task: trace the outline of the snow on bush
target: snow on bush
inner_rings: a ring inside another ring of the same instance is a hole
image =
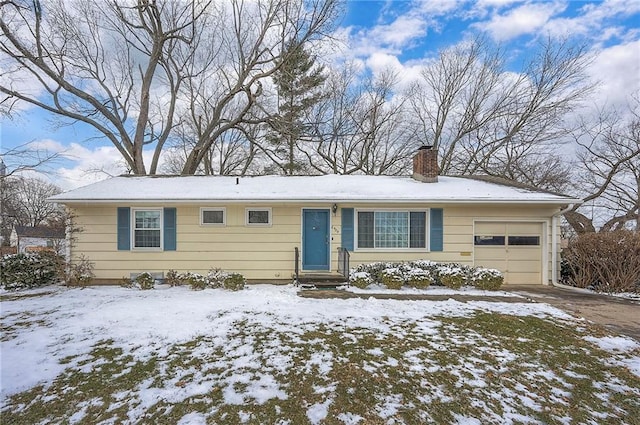
[[[406,284],[411,287],[420,289],[424,289],[431,285],[433,281],[433,279],[430,271],[425,269],[417,268],[413,268],[406,271],[407,280]]]
[[[18,254],[4,256],[0,261],[0,269],[3,271],[0,274],[0,287],[10,290],[28,289],[56,283],[60,280],[60,272],[64,270],[64,261],[60,256],[52,252],[43,251],[38,253]]]
[[[224,279],[222,285],[224,289],[235,291],[244,289],[246,284],[246,280],[242,274],[238,273],[229,273]]]
[[[372,278],[370,273],[365,271],[354,272],[350,273],[349,277],[349,281],[350,285],[354,286],[361,289],[364,289],[374,282]]]
[[[350,271],[350,284],[359,288],[365,288],[373,283],[379,282],[391,289],[400,289],[403,285],[418,288],[426,288],[431,285],[443,285],[457,290],[464,285],[473,285],[481,289],[495,290],[499,288],[504,280],[502,273],[497,270],[480,267],[473,267],[457,264],[436,263],[428,260],[418,260],[405,262],[378,262],[358,265]]]
[[[438,271],[441,281],[443,285],[452,289],[458,289],[462,287],[468,280],[468,274],[469,270],[465,267],[457,264],[447,264],[440,267]]]
[[[230,273],[213,267],[205,276],[197,273],[188,272],[177,276],[176,281],[186,282],[193,290],[203,290],[207,288],[223,288],[229,290],[242,290],[246,284],[246,280],[242,274],[238,273]]]
[[[388,289],[401,289],[405,282],[404,273],[400,268],[388,268],[383,270],[380,274],[380,282],[384,284]]]
[[[504,282],[504,277],[500,271],[495,269],[476,268],[471,271],[470,278],[472,283],[476,288],[486,290],[498,290]]]

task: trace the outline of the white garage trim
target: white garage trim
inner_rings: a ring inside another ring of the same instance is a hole
[[[521,223],[540,224],[540,234],[541,238],[540,242],[541,256],[541,263],[540,284],[549,285],[549,240],[550,224],[549,220],[542,220],[533,217],[529,219],[525,218],[509,219],[490,217],[476,217],[473,219],[472,240],[471,242],[473,247],[472,256],[473,264],[476,265],[476,246],[474,241],[476,234],[476,222],[503,223],[507,224],[512,223]],[[506,238],[508,235],[504,234]]]

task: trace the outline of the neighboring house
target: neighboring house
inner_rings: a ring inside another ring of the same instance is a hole
[[[212,267],[243,273],[248,279],[262,281],[290,280],[295,270],[294,250],[299,248],[301,272],[337,272],[340,247],[349,250],[351,266],[361,263],[418,259],[494,267],[504,271],[508,284],[546,284],[557,279],[559,259],[559,216],[564,208],[581,200],[560,195],[471,178],[437,176],[436,151],[424,146],[414,156],[414,177],[347,175],[230,177],[214,176],[120,176],[49,198],[72,209],[76,226],[83,230],[75,236],[72,256],[83,254],[95,264],[96,282],[109,283],[139,272],[165,273],[171,269],[204,273]]]
[[[15,246],[18,253],[22,253],[45,250],[49,249],[64,255],[66,246],[65,231],[64,227],[58,227],[38,226],[34,227],[30,226],[20,226],[16,225],[12,231],[10,240],[12,246]]]

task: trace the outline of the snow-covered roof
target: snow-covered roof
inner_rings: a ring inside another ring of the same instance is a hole
[[[244,202],[362,202],[373,201],[377,203],[418,203],[431,202],[454,203],[522,203],[565,204],[582,202],[578,199],[551,193],[500,184],[468,178],[440,176],[437,183],[423,183],[407,177],[352,175],[325,175],[321,176],[266,176],[244,177],[214,176],[119,176],[50,197],[51,201],[63,203],[105,203],[117,202],[138,203],[161,202],[165,203]]]

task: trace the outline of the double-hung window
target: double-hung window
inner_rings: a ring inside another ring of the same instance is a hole
[[[162,209],[135,209],[133,212],[133,216],[134,222],[132,227],[134,245],[133,246],[134,249],[162,249]]]
[[[357,216],[357,248],[401,248],[426,249],[427,223],[426,224],[427,211],[415,211],[400,210],[396,211],[358,211]]]

